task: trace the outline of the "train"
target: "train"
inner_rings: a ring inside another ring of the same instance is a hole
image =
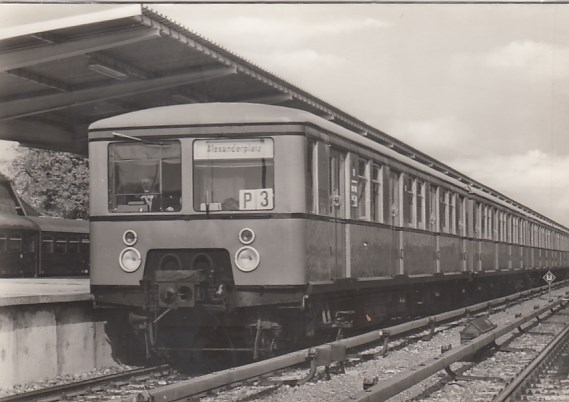
[[[465,177],[434,168],[433,164],[392,148],[372,138],[305,111],[279,106],[242,103],[208,103],[167,106],[137,111],[94,122],[89,126],[91,265],[91,289],[96,307],[123,310],[132,324],[132,333],[144,346],[148,357],[188,350],[240,350],[259,358],[321,336],[338,336],[341,330],[375,328],[390,320],[435,313],[536,286],[548,270],[561,280],[566,277],[569,260],[569,229]]]
[[[79,276],[88,277],[90,260],[89,256],[90,252],[89,225],[87,221],[46,217],[42,216],[18,196],[8,178],[0,174],[0,277],[46,277]]]

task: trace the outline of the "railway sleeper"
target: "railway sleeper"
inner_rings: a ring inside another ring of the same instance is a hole
[[[338,363],[341,371],[343,372],[343,362],[347,359],[346,350],[346,346],[338,344],[332,343],[309,349],[307,353],[307,359],[310,365],[308,373],[304,377],[292,379],[288,378],[273,378],[265,379],[264,384],[276,384],[294,386],[299,386],[305,384],[313,379],[317,372],[319,367],[324,367],[326,380],[330,380],[330,368],[333,363]]]

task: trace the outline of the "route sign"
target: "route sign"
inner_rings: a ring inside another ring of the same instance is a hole
[[[543,277],[544,280],[549,284],[551,284],[556,278],[556,276],[550,271],[548,271]]]

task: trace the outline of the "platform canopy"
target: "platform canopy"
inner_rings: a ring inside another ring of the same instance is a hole
[[[471,186],[482,190],[529,212],[528,208],[518,204],[499,193],[369,125],[202,37],[183,26],[143,6],[130,5],[99,12],[0,30],[0,139],[17,141],[25,146],[87,154],[87,126],[94,121],[127,112],[165,105],[202,102],[247,102],[282,105],[308,111],[374,140]]]
[[[400,142],[350,116],[325,102],[181,26],[146,7],[137,4],[101,12],[86,14],[68,19],[54,20],[10,29],[7,34],[0,34],[0,139],[13,140],[28,146],[86,154],[87,125],[97,120],[131,111],[173,104],[201,102],[251,102],[282,105],[305,110],[332,120],[339,124],[366,135],[372,135],[385,143],[404,146]]]

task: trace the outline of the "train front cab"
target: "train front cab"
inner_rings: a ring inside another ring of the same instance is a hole
[[[115,130],[135,138],[152,137],[146,142],[113,137],[111,129],[91,133],[90,153],[91,167],[91,288],[98,306],[132,306],[144,320],[160,323],[155,327],[198,327],[255,328],[259,319],[257,307],[287,306],[296,307],[301,305],[306,284],[305,230],[302,215],[305,207],[304,166],[305,139],[301,127],[257,126],[253,127],[229,127],[217,130],[195,128],[177,129],[155,128],[151,129]],[[159,135],[169,135],[177,138],[155,141]]]

